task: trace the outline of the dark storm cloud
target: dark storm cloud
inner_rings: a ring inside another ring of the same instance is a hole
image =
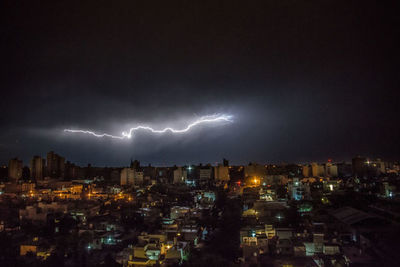
[[[43,154],[52,149],[76,162],[110,165],[126,164],[131,157],[159,164],[214,162],[226,156],[235,162],[270,161],[320,160],[330,157],[341,159],[360,154],[387,157],[398,157],[399,145],[398,108],[399,92],[398,50],[399,20],[392,3],[337,1],[266,1],[248,4],[229,2],[182,2],[161,1],[157,4],[137,1],[114,3],[103,1],[76,4],[66,1],[44,3],[3,1],[1,9],[2,93],[0,112],[0,158],[2,162],[13,156],[21,156],[26,160],[34,154]],[[234,124],[195,128],[189,135],[175,136],[169,134],[158,136],[141,133],[132,141],[100,140],[88,136],[64,135],[63,128],[80,128],[118,134],[129,125],[140,123],[166,126],[212,113],[227,113],[235,115]]]

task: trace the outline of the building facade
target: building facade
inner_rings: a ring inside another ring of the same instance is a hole
[[[143,183],[143,176],[144,176],[143,172],[139,171],[134,170],[136,169],[129,168],[125,168],[121,170],[120,179],[120,183],[122,186],[127,185],[139,185]]]
[[[45,162],[46,161],[39,156],[35,156],[31,159],[30,166],[30,171],[31,177],[37,180],[42,180],[44,176]]]
[[[23,166],[23,162],[17,158],[16,158],[9,160],[8,171],[8,176],[11,182],[17,182],[22,178]]]
[[[214,167],[214,177],[216,181],[229,181],[230,179],[229,172],[229,168],[228,166],[224,166],[221,165]]]
[[[187,179],[187,171],[182,167],[176,167],[178,168],[173,171],[173,182],[174,184],[181,183],[185,183]]]
[[[52,178],[64,178],[65,172],[65,158],[60,156],[52,151],[49,151],[47,155],[47,176],[48,176]]]

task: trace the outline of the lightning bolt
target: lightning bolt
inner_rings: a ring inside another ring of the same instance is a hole
[[[87,130],[71,129],[64,129],[64,132],[73,133],[79,133],[88,134],[99,138],[106,137],[117,139],[131,139],[135,131],[141,130],[145,130],[149,131],[153,133],[163,133],[167,132],[178,133],[183,133],[187,132],[192,128],[198,125],[207,123],[218,122],[233,122],[233,115],[221,115],[215,114],[217,115],[210,115],[204,116],[193,122],[189,124],[186,128],[180,129],[174,129],[170,127],[165,128],[161,130],[156,130],[148,126],[144,126],[140,125],[129,129],[129,131],[124,131],[119,135],[113,135],[105,133],[99,134],[92,131]]]

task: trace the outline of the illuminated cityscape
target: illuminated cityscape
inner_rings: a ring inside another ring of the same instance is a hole
[[[2,258],[3,262],[50,264],[62,260],[66,266],[96,265],[145,266],[206,265],[208,260],[215,266],[225,264],[235,265],[256,264],[264,266],[280,264],[295,266],[324,266],[328,261],[337,266],[366,265],[375,261],[392,262],[396,260],[396,249],[390,245],[397,233],[400,214],[395,205],[399,199],[400,163],[362,157],[354,157],[351,162],[333,162],[301,164],[266,164],[230,165],[226,158],[216,165],[207,164],[161,167],[148,165],[143,167],[138,160],[131,161],[130,166],[117,168],[88,166],[82,167],[73,164],[52,151],[47,154],[47,162],[39,156],[34,156],[31,161],[31,168],[24,167],[22,160],[10,159],[8,166],[2,166],[0,194],[2,206],[0,230],[3,238],[7,237],[12,246],[7,246],[8,256]]]
[[[90,1],[18,1],[2,0],[0,4],[0,89],[0,267],[109,267],[177,266],[184,267],[365,267],[400,266],[400,67],[400,30],[399,1],[268,0],[258,1],[174,1]]]

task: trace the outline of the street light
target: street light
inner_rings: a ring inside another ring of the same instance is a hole
[[[255,185],[259,184],[260,180],[255,177],[254,176],[253,182]]]

